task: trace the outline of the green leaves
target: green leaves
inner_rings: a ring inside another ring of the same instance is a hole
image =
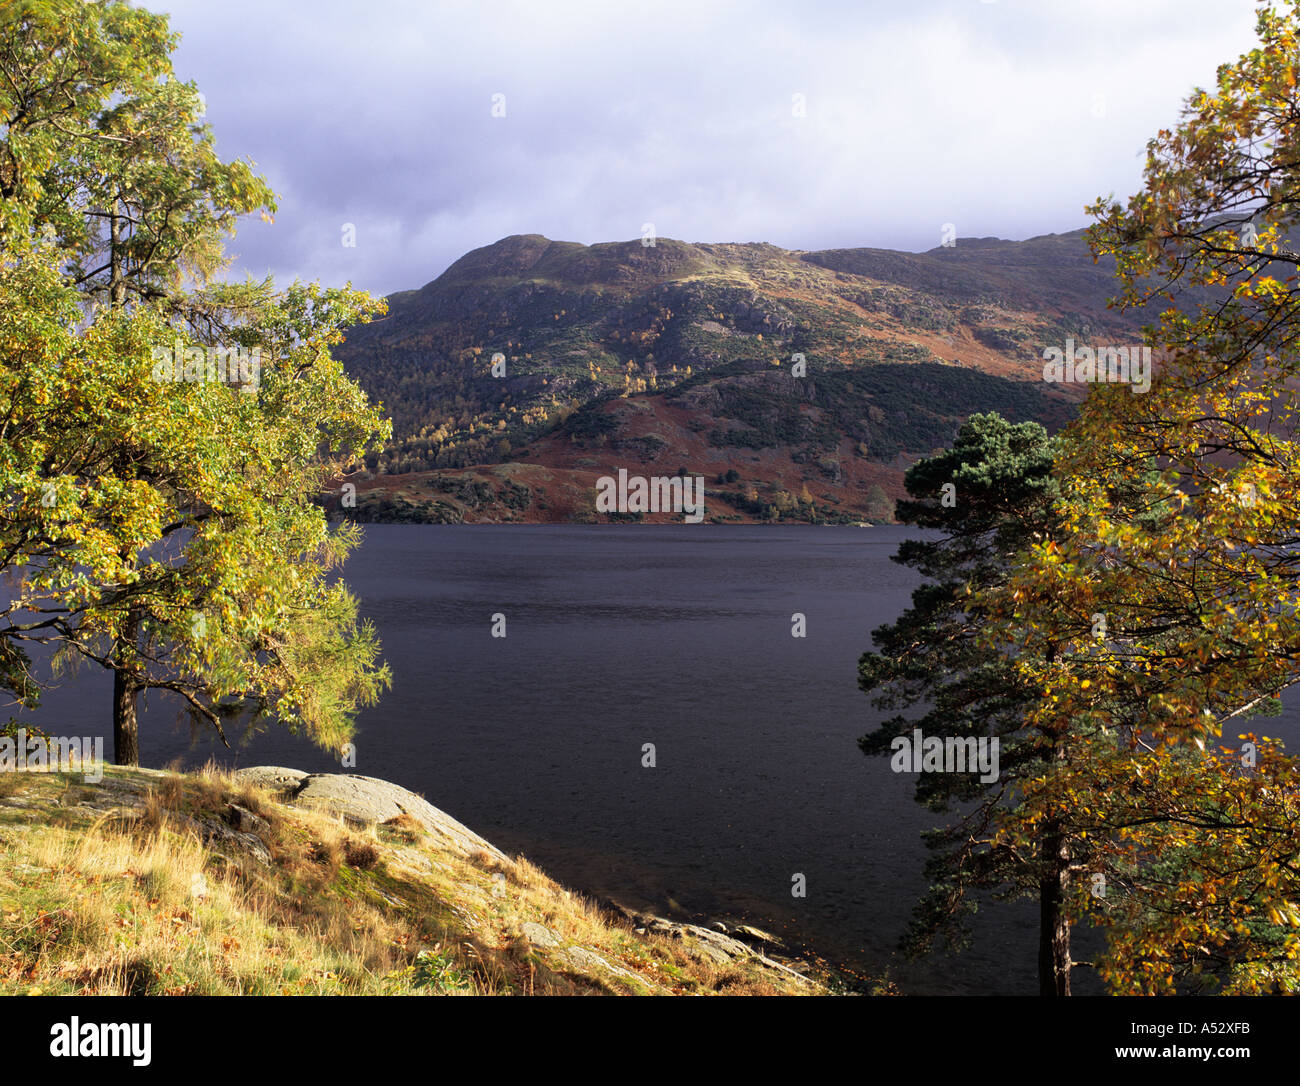
[[[169,691],[216,729],[237,712],[280,720],[335,748],[351,733],[353,715],[389,683],[372,629],[357,622],[355,601],[330,573],[359,540],[353,529],[332,533],[316,500],[329,480],[387,436],[390,428],[329,353],[344,329],[384,309],[362,291],[298,284],[278,293],[270,282],[230,284],[209,281],[224,264],[222,241],[243,214],[275,209],[270,190],[246,163],[219,161],[194,86],[175,80],[169,58],[177,40],[160,17],[115,0],[27,0],[0,8],[0,494],[0,565],[23,573],[21,591],[0,616],[0,678],[28,692],[21,643],[49,642],[113,669],[130,687],[114,704],[119,737],[132,725],[134,692],[150,687]],[[255,381],[241,369],[237,386],[213,360],[232,351],[257,360]],[[159,352],[184,361],[177,378],[155,372]]]
[[[178,299],[186,282],[202,283],[223,264],[220,239],[233,233],[237,218],[252,211],[274,211],[273,193],[245,162],[224,163],[217,157],[211,130],[197,120],[200,110],[198,89],[174,78],[169,55],[179,38],[168,30],[167,19],[115,0],[49,0],[5,5],[0,20],[0,123],[5,129],[0,144],[0,243],[7,247],[28,236],[56,238],[71,278],[87,295],[120,307],[129,300]]]

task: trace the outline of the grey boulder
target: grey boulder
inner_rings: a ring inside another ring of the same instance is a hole
[[[508,864],[509,859],[492,844],[420,796],[391,782],[353,774],[308,774],[280,767],[253,767],[236,772],[236,777],[281,794],[288,802],[338,815],[350,823],[363,826],[383,823],[405,814],[409,816],[444,847],[465,856],[481,850]]]

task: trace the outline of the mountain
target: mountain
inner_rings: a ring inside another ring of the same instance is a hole
[[[386,318],[350,330],[338,353],[349,371],[394,418],[395,443],[361,472],[356,507],[341,511],[365,519],[448,521],[596,521],[596,480],[624,468],[632,475],[698,475],[706,478],[706,519],[724,521],[785,519],[851,521],[886,518],[907,465],[948,443],[963,417],[994,408],[1013,420],[1037,419],[1054,429],[1070,418],[1082,389],[1042,382],[1042,349],[1066,342],[1124,345],[1138,342],[1139,320],[1106,307],[1116,288],[1111,266],[1094,262],[1081,230],[1015,242],[980,237],[918,254],[868,248],[792,252],[769,244],[693,244],[667,239],[586,245],[531,235],[512,236],[468,253],[424,287],[391,295]]]

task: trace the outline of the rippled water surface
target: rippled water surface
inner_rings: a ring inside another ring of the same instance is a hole
[[[591,894],[679,914],[746,917],[873,975],[889,972],[904,992],[1009,993],[1034,991],[1035,910],[1027,903],[983,909],[971,950],[921,967],[895,961],[892,951],[922,884],[920,831],[934,818],[911,801],[912,780],[859,753],[855,741],[878,718],[856,686],[855,664],[874,629],[904,609],[916,578],[889,559],[906,530],[795,526],[373,526],[345,573],[379,632],[394,675],[393,690],[359,722],[357,773],[391,779],[423,795],[505,849],[524,853],[562,881]],[[340,767],[302,741],[271,730],[230,756],[204,735],[195,740],[164,696],[152,694],[141,731],[145,764],[208,759],[338,772]],[[37,720],[58,734],[106,734],[111,684],[102,674],[83,673],[50,695]],[[790,636],[794,612],[806,615],[807,637]],[[793,874],[806,875],[807,898],[791,897]],[[507,637],[491,637],[492,615],[505,615]],[[656,768],[641,766],[645,743],[655,746]]]

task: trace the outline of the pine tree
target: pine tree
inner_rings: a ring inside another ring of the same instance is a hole
[[[998,848],[991,837],[998,806],[1009,801],[1008,783],[1035,768],[1043,756],[1024,733],[1026,712],[1036,699],[1035,690],[1019,679],[1009,658],[981,642],[981,614],[971,603],[971,591],[1002,582],[1016,553],[1049,526],[1056,485],[1052,475],[1052,441],[1038,423],[1012,424],[992,413],[973,416],[962,425],[951,449],[913,465],[904,478],[911,499],[897,502],[899,522],[944,533],[939,539],[905,539],[893,560],[920,572],[926,580],[913,594],[911,607],[896,620],[872,633],[876,650],[864,653],[858,665],[859,685],[877,708],[891,711],[919,709],[917,716],[898,711],[859,741],[864,754],[889,756],[896,738],[908,738],[918,728],[926,738],[973,737],[1000,742],[1000,780],[983,784],[974,773],[920,773],[916,785],[916,801],[939,813],[965,807],[954,823],[927,834],[929,890],[918,905],[904,945],[911,954],[923,953],[937,942],[957,950],[970,939],[966,920],[976,909],[978,891],[997,889],[1037,896],[1040,902],[1040,991],[1044,994],[1069,994],[1069,935],[1059,883],[1067,867],[1060,828],[1045,827],[1039,848],[1028,854]]]

